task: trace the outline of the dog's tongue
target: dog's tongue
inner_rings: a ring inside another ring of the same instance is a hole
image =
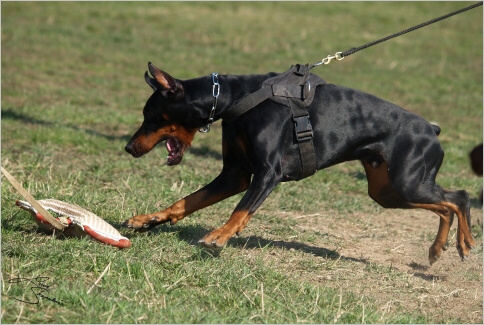
[[[166,141],[166,149],[168,150],[169,154],[174,153],[172,152],[176,151],[176,140],[173,138],[168,138]]]
[[[166,148],[168,152],[167,161],[169,165],[178,164],[181,160],[182,156],[181,155],[180,149],[180,145],[176,139],[174,138],[168,138],[166,141]]]

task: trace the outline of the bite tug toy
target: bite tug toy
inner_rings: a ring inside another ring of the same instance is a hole
[[[64,235],[70,237],[80,237],[89,236],[103,243],[115,246],[121,248],[126,248],[132,246],[128,238],[124,237],[111,225],[95,214],[79,206],[54,199],[47,199],[36,201],[20,184],[20,183],[2,167],[2,172],[14,187],[27,201],[16,200],[16,205],[25,210],[30,212],[39,226],[44,229],[58,231]],[[49,211],[52,211],[57,217],[52,216]]]

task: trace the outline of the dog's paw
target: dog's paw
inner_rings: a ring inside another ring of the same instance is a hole
[[[470,233],[470,236],[465,238],[465,241],[466,247],[470,249],[471,250],[475,248],[475,241]]]
[[[153,216],[151,215],[139,215],[126,220],[122,225],[125,227],[132,228],[136,230],[146,230],[151,228],[155,226],[157,224],[153,224],[153,222],[149,222],[152,220]]]
[[[460,257],[462,261],[465,261],[469,255],[470,254],[470,250],[474,247],[472,246],[466,243],[460,245],[458,242],[457,247],[457,249]]]
[[[439,246],[435,244],[429,248],[429,253],[428,257],[430,265],[432,265],[441,257],[442,253],[442,247]]]
[[[215,241],[209,242],[211,241],[206,241],[203,239],[202,239],[198,241],[198,242],[201,246],[205,248],[217,250],[221,250],[225,245],[221,246]]]
[[[447,251],[450,246],[448,239],[443,247],[442,246],[443,251]]]
[[[215,230],[208,234],[200,240],[198,242],[200,245],[206,248],[215,249],[220,249],[224,247],[232,235],[232,234],[224,232],[222,228],[218,228],[220,229]]]
[[[175,225],[178,221],[178,219],[174,217],[170,218],[163,217],[159,215],[155,215],[149,220],[149,224],[153,225],[157,225],[163,223],[170,222],[170,225]]]

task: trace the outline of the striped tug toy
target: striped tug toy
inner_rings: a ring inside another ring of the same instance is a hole
[[[60,234],[70,237],[84,237],[88,235],[100,242],[122,248],[130,247],[131,243],[128,238],[124,237],[111,225],[95,214],[76,205],[53,199],[47,199],[36,201],[4,167],[2,166],[1,171],[13,186],[27,201],[16,200],[16,205],[25,210],[30,212],[39,226],[46,230],[53,230],[56,235]],[[56,217],[52,216],[49,210],[56,214]]]
[[[126,248],[132,246],[128,238],[122,236],[115,228],[95,214],[76,205],[53,199],[44,199],[36,201],[45,209],[51,211],[58,215],[57,220],[67,227],[62,233],[67,236],[80,237],[86,234],[101,242],[121,248]],[[48,230],[53,230],[56,228],[41,215],[31,204],[25,201],[17,200],[16,205],[25,210],[29,211],[38,225],[42,228]]]

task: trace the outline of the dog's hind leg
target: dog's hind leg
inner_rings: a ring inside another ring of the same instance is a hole
[[[475,242],[472,236],[470,224],[470,207],[468,193],[462,190],[458,191],[448,191],[444,190],[444,200],[436,204],[424,204],[420,203],[410,204],[414,208],[421,208],[433,211],[437,213],[441,217],[441,221],[439,226],[439,230],[435,241],[429,250],[429,260],[432,265],[440,256],[442,249],[446,250],[448,244],[447,239],[450,227],[455,213],[458,219],[457,240],[457,249],[462,260],[463,260],[468,256],[470,251],[474,247]]]
[[[397,153],[401,156],[392,161],[396,167],[391,176],[394,187],[406,201],[410,203],[411,207],[422,208],[436,212],[441,218],[441,226],[439,229],[437,244],[433,245],[429,251],[430,254],[434,253],[438,256],[444,244],[444,238],[447,238],[448,231],[453,218],[452,213],[456,213],[458,222],[457,229],[457,249],[462,260],[467,257],[471,249],[475,244],[471,231],[471,220],[469,194],[463,190],[452,191],[443,189],[435,183],[435,179],[443,160],[444,154],[440,145],[436,139],[420,137],[419,141],[407,150],[408,155],[401,155],[404,151]],[[434,257],[429,254],[429,258],[432,264]],[[402,157],[408,157],[408,159],[402,159]]]
[[[429,210],[435,213],[440,217],[439,228],[435,239],[429,250],[428,258],[431,265],[437,261],[441,256],[443,250],[447,250],[449,245],[448,240],[449,231],[453,221],[454,212],[447,208],[437,204],[411,204],[411,208],[420,208]]]
[[[441,162],[437,161],[430,165],[428,160],[426,166],[437,166],[429,172],[415,169],[412,176],[401,177],[398,169],[393,169],[390,174],[388,164],[380,156],[376,155],[362,160],[368,180],[368,193],[377,203],[386,208],[420,208],[429,210],[440,216],[439,229],[435,240],[429,250],[429,260],[432,265],[441,255],[442,250],[446,250],[448,245],[448,234],[454,218],[454,212],[458,217],[457,249],[462,260],[467,256],[474,243],[470,229],[470,206],[467,191],[450,191],[444,190],[435,183],[434,179]],[[424,180],[420,182],[412,181],[416,179]]]

